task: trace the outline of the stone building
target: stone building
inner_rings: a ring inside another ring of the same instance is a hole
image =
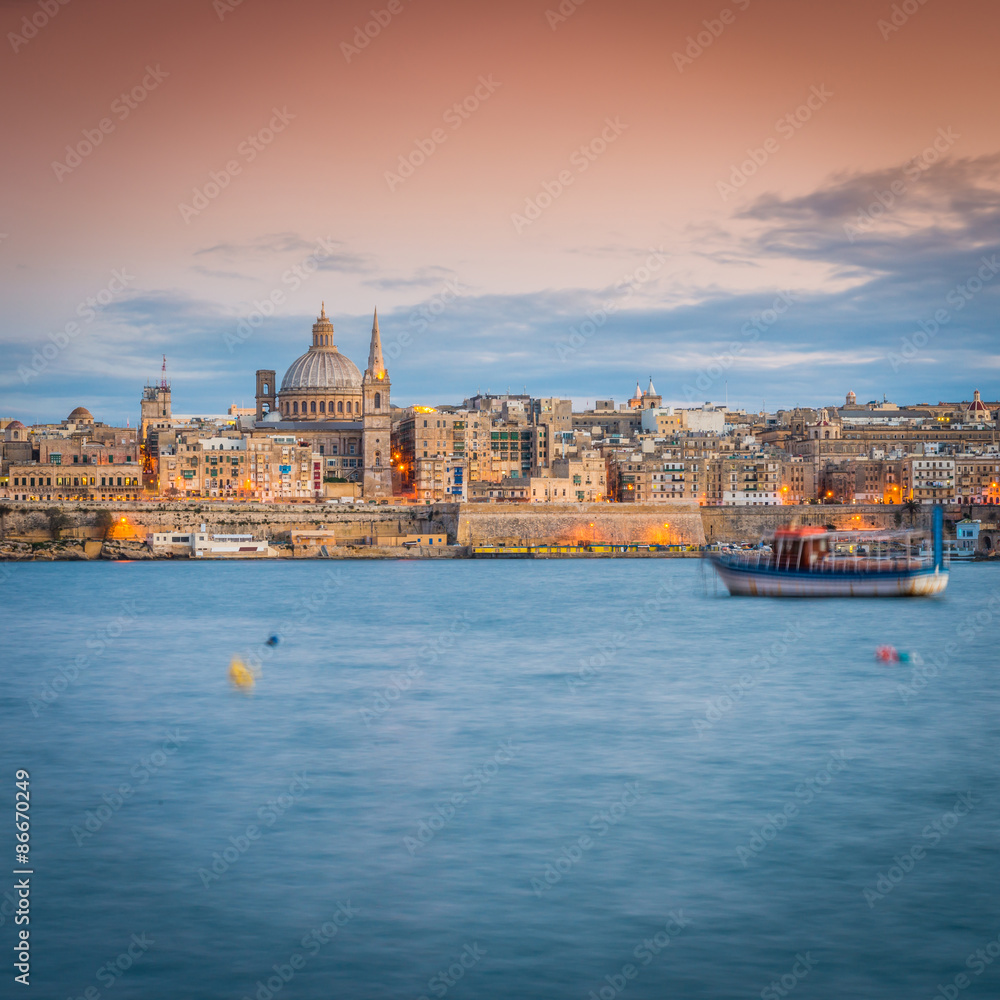
[[[390,381],[383,357],[377,311],[373,320],[368,364],[364,373],[335,346],[334,328],[323,307],[312,329],[312,343],[307,352],[291,363],[278,387],[275,370],[256,371],[256,411],[253,418],[240,418],[238,427],[250,436],[291,435],[321,457],[325,478],[361,483],[365,498],[389,497],[392,493],[391,427]]]

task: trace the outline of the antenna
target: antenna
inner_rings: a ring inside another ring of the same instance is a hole
[[[165,390],[169,388],[169,383],[166,374],[167,367],[165,353],[162,357],[160,388]]]

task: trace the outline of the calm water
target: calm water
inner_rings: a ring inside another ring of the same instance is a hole
[[[963,998],[1000,994],[1000,892],[1000,708],[996,635],[1000,566],[958,566],[942,600],[785,602],[725,598],[695,561],[17,565],[4,589],[0,705],[4,794],[12,805],[14,768],[31,771],[33,996],[48,998],[504,998],[774,998],[931,998],[965,972]],[[230,688],[226,670],[234,652],[260,653],[271,630],[282,635],[250,697]],[[910,687],[912,667],[876,664],[873,649],[882,642],[940,661],[920,690]],[[4,916],[5,994],[14,928]],[[13,825],[4,823],[4,849],[12,860]]]

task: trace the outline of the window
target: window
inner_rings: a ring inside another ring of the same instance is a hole
[[[325,413],[326,405],[325,401],[320,401],[319,404],[319,410],[321,413]]]
[[[355,447],[356,447],[354,443],[349,444],[349,454],[353,456],[356,452],[355,451]]]
[[[381,394],[377,391],[374,396],[374,405],[375,409],[380,409],[381,405]]]
[[[343,413],[344,412],[343,401],[339,401],[337,405],[337,408],[339,413]]]
[[[298,414],[298,403],[297,401],[292,403],[293,410],[293,414]]]
[[[310,405],[310,409],[311,413],[316,413],[317,411],[316,400],[312,400]]]
[[[79,456],[74,454],[73,459],[73,463],[78,465],[79,461]]]

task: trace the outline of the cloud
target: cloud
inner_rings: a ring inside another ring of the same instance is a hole
[[[684,405],[722,399],[751,408],[825,404],[841,400],[849,388],[863,400],[886,396],[899,402],[969,397],[977,381],[1000,371],[1000,352],[995,332],[1000,274],[979,273],[1000,254],[1000,155],[940,162],[909,179],[902,164],[874,172],[836,175],[812,192],[792,197],[765,195],[699,241],[695,232],[683,237],[742,278],[751,263],[760,281],[806,262],[827,273],[824,281],[789,290],[793,301],[784,313],[772,312],[781,288],[733,289],[719,279],[711,288],[672,283],[665,270],[637,288],[563,289],[511,294],[439,294],[451,271],[430,265],[399,277],[367,277],[370,288],[415,290],[413,304],[379,314],[383,343],[395,403],[460,401],[480,388],[515,389],[567,398],[627,398],[636,380],[652,374],[665,399]],[[178,412],[219,411],[233,399],[252,399],[255,368],[283,369],[309,346],[312,315],[269,317],[230,353],[225,343],[241,319],[231,310],[175,289],[135,294],[109,306],[75,347],[53,365],[45,386],[5,395],[5,412],[32,419],[60,417],[67,401],[89,405],[96,384],[110,407],[135,411],[142,380],[157,372],[160,354],[167,353]],[[315,246],[292,234],[270,234],[241,247],[221,243],[202,252],[202,259],[240,259],[240,254],[297,253]],[[367,355],[370,314],[336,317],[339,349],[361,366]],[[846,230],[899,177],[906,186],[893,205],[859,235]],[[37,345],[13,346],[8,364],[11,375]],[[344,246],[344,259],[358,267],[367,259]],[[903,348],[936,327],[908,357]],[[995,398],[1000,391],[983,384],[984,395]],[[56,399],[61,407],[53,414],[43,408]],[[636,254],[636,268],[649,253],[644,249]]]
[[[361,283],[380,290],[394,290],[404,288],[416,288],[436,286],[441,284],[450,278],[454,277],[455,273],[452,269],[435,265],[418,268],[410,277],[386,277],[367,279]]]
[[[318,238],[309,240],[294,232],[282,232],[263,235],[242,243],[227,242],[218,244],[195,251],[194,256],[212,255],[230,261],[267,261],[274,257],[293,254],[301,260],[317,252]],[[325,244],[346,249],[326,253],[318,265],[318,270],[351,273],[364,273],[374,268],[374,260],[367,255],[351,252],[342,241],[326,239]]]

